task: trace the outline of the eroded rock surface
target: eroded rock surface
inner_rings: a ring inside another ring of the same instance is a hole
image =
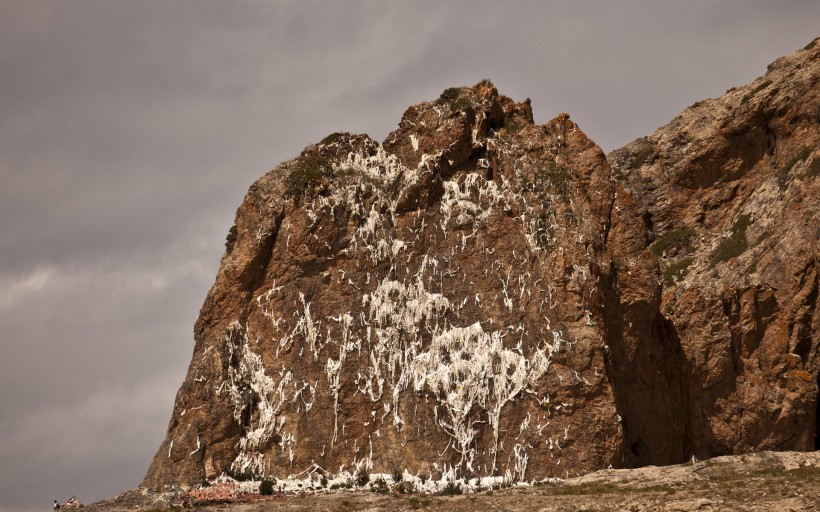
[[[316,471],[406,472],[440,478],[506,475],[513,481],[572,476],[604,468],[668,463],[760,449],[813,449],[817,406],[817,194],[820,48],[781,58],[760,81],[689,108],[669,125],[607,157],[564,113],[543,126],[534,124],[530,102],[514,103],[485,81],[471,88],[447,89],[438,100],[410,107],[395,130],[381,145],[364,135],[334,134],[258,179],[240,206],[215,283],[196,322],[194,355],[185,381],[178,392],[168,432],[142,485],[195,484],[224,472],[281,478]],[[724,260],[719,248],[725,239],[744,250]]]
[[[772,63],[766,75],[744,87],[730,89],[724,97],[696,103],[655,133],[608,155],[615,177],[637,199],[652,250],[660,259],[665,281],[662,310],[669,335],[679,343],[684,353],[683,370],[685,451],[700,458],[765,449],[786,450],[820,450],[817,439],[818,330],[820,318],[817,307],[820,185],[820,47],[815,44]]]

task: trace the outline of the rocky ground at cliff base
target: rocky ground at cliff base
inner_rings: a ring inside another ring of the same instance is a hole
[[[143,489],[129,491],[111,500],[99,502],[84,508],[88,511],[110,512],[188,509],[212,512],[232,510],[247,512],[329,510],[333,511],[422,510],[472,511],[479,510],[514,511],[651,511],[709,511],[732,510],[755,511],[820,511],[820,451],[814,452],[762,452],[748,455],[728,456],[676,465],[625,470],[602,470],[576,478],[532,485],[521,485],[460,495],[398,494],[392,482],[383,493],[361,490],[290,492],[268,496],[238,492],[240,484],[215,486],[222,495],[221,499],[197,499],[204,494],[198,490],[153,493]]]

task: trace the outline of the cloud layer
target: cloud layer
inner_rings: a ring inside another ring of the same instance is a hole
[[[247,187],[262,173],[333,131],[365,132],[381,141],[396,124],[407,105],[435,98],[444,88],[491,78],[501,92],[519,101],[531,96],[538,123],[566,111],[607,151],[654,130],[690,103],[761,76],[767,63],[815,38],[820,5],[813,1],[567,2],[413,1],[288,2],[187,0],[95,1],[4,0],[0,5],[0,317],[0,510],[42,507],[75,494],[87,503],[138,485],[162,437],[192,349],[192,324],[219,265],[225,236]]]

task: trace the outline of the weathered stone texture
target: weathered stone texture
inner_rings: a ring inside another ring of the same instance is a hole
[[[530,102],[514,103],[485,81],[471,88],[448,89],[438,100],[410,107],[382,145],[363,135],[335,134],[261,177],[250,189],[236,216],[236,230],[196,324],[194,353],[188,374],[178,393],[168,432],[142,485],[198,482],[226,471],[283,477],[321,468],[332,473],[360,469],[388,473],[398,469],[436,477],[447,471],[462,477],[497,474],[523,479],[575,475],[603,468],[667,463],[760,449],[813,449],[816,424],[818,356],[817,326],[818,146],[820,49],[800,51],[773,64],[766,76],[721,98],[698,103],[652,135],[607,156],[564,113],[543,126],[534,124]],[[718,246],[727,239],[738,247],[720,253]]]
[[[683,351],[681,387],[685,395],[683,414],[685,451],[700,458],[765,449],[786,450],[810,450],[817,447],[818,329],[820,318],[817,307],[820,186],[817,179],[820,169],[820,51],[816,46],[776,60],[763,76],[745,87],[729,89],[724,97],[697,102],[650,136],[636,141],[608,156],[613,172],[637,200],[666,279],[661,309],[670,334]]]

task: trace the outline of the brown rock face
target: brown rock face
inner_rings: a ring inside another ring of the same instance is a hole
[[[766,75],[745,87],[732,89],[720,98],[696,103],[649,137],[636,141],[608,156],[618,183],[631,191],[639,205],[652,251],[659,257],[665,280],[662,309],[666,334],[680,345],[684,356],[679,367],[684,400],[681,412],[684,451],[700,458],[759,450],[818,450],[817,431],[818,328],[820,319],[817,308],[820,186],[817,179],[820,169],[820,45],[815,44],[771,64]]]
[[[506,475],[517,480],[574,475],[602,468],[664,463],[758,449],[812,449],[814,445],[818,365],[817,264],[818,50],[806,50],[774,63],[763,89],[756,83],[688,110],[653,135],[606,156],[564,113],[541,127],[533,123],[531,106],[499,95],[490,82],[445,91],[437,101],[410,107],[382,145],[365,136],[334,134],[258,179],[240,206],[221,267],[195,327],[196,344],[188,375],[178,393],[168,432],[142,485],[195,483],[228,471],[281,478],[318,469],[463,476]],[[723,244],[734,244],[744,250],[724,260]]]

